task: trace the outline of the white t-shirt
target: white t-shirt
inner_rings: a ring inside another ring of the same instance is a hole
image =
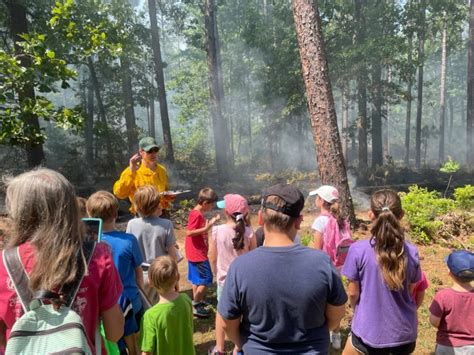
[[[324,215],[319,215],[314,221],[311,227],[312,229],[321,233],[323,235],[327,224],[329,220],[329,217]]]

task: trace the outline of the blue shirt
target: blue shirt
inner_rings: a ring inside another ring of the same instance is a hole
[[[273,353],[277,352],[315,354],[327,354],[329,345],[329,334],[324,313],[327,304],[338,306],[344,304],[348,299],[337,272],[326,253],[297,244],[286,247],[267,247],[263,246],[236,258],[229,268],[222,295],[218,304],[218,310],[224,319],[237,319],[242,317],[240,330],[243,352],[250,354]]]
[[[118,231],[111,231],[109,232],[103,232],[102,235],[101,240],[109,244],[112,250],[112,252],[114,263],[119,273],[123,286],[123,295],[129,298],[135,311],[139,311],[142,307],[137,284],[135,270],[143,261],[139,245],[134,235]]]

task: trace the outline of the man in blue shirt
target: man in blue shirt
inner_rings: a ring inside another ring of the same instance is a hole
[[[294,239],[302,221],[301,211],[304,205],[304,197],[298,189],[290,185],[279,184],[271,187],[265,192],[262,201],[262,207],[259,213],[259,223],[263,225],[265,236],[265,245],[239,257],[232,263],[229,269],[221,298],[218,304],[218,321],[222,322],[230,340],[246,354],[262,354],[282,352],[297,354],[327,354],[329,346],[329,331],[337,326],[344,315],[347,298],[340,277],[326,254],[294,243]]]

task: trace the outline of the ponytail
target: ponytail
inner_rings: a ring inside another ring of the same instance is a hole
[[[343,215],[338,201],[337,200],[334,202],[330,203],[324,200],[323,201],[323,206],[326,210],[330,212],[330,213],[337,221],[340,230],[343,230],[345,227],[345,219]]]
[[[398,291],[402,289],[406,278],[407,260],[404,248],[405,237],[404,236],[404,231],[399,221],[403,216],[400,198],[394,190],[380,190],[374,193],[371,198],[371,209],[375,216],[375,220],[371,229],[372,237],[371,242],[374,246],[378,263],[382,273],[383,279],[391,290]]]
[[[245,246],[244,242],[245,226],[245,216],[239,213],[233,213],[232,218],[236,224],[234,228],[235,232],[235,236],[232,240],[233,246],[236,251],[242,250]]]

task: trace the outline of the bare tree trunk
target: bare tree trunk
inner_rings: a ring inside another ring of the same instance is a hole
[[[19,58],[21,65],[26,68],[31,66],[31,60],[29,56],[22,55],[23,51],[22,47],[18,43],[24,40],[19,36],[23,34],[28,34],[28,24],[26,8],[23,1],[17,0],[4,1],[9,11],[9,19],[10,31],[13,38],[16,56]],[[40,166],[45,159],[42,143],[27,143],[25,147],[27,155],[28,167]],[[34,114],[30,113],[25,115],[23,119],[25,124],[24,131],[30,134],[39,133],[40,131],[40,126],[38,117]],[[17,93],[20,105],[29,100],[35,101],[35,91],[33,85],[27,84],[20,88],[19,88]]]
[[[449,113],[450,120],[449,121],[449,140],[450,144],[452,142],[452,138],[454,122],[454,113],[453,100],[450,96],[448,99]]]
[[[447,53],[446,55],[447,29],[446,12],[444,12],[443,17],[443,26],[441,42],[441,70],[440,81],[440,94],[439,131],[440,136],[439,143],[439,163],[442,163],[444,161],[445,153],[445,122],[446,86],[446,61]]]
[[[425,25],[425,0],[420,0],[420,20],[418,32],[418,64],[417,103],[416,129],[415,156],[415,160],[416,168],[419,169],[421,168],[421,138],[422,116],[423,94],[423,82],[424,60],[424,47]]]
[[[390,137],[390,104],[387,100],[385,103],[385,110],[384,114],[381,115],[386,117],[385,118],[382,122],[385,122],[384,129],[383,128],[384,150],[384,157],[387,161],[391,156]],[[391,67],[387,67],[387,84],[390,85],[392,80],[392,71]]]
[[[94,162],[93,145],[93,137],[94,115],[94,89],[91,80],[87,86],[87,105],[85,126],[84,130],[85,136],[85,155],[88,162]]]
[[[469,27],[468,54],[467,83],[467,105],[466,128],[466,163],[472,167],[474,164],[474,144],[473,135],[474,113],[474,0],[470,0]]]
[[[312,0],[292,0],[294,19],[299,47],[303,76],[305,83],[310,117],[317,154],[317,160],[322,183],[336,186],[340,192],[342,209],[349,218],[354,226],[356,222],[347,176],[337,124],[336,114],[330,81],[319,12]]]
[[[383,165],[383,153],[382,130],[382,107],[383,103],[382,90],[382,69],[381,64],[378,63],[374,65],[372,76],[374,91],[373,95],[374,99],[374,108],[372,112],[372,168]]]
[[[252,125],[251,104],[250,90],[248,72],[246,74],[246,100],[247,106],[246,104],[247,112],[247,126],[249,142],[249,148],[248,146],[249,152],[249,156],[251,159],[252,155]]]
[[[359,74],[357,80],[357,91],[358,113],[357,123],[358,131],[358,166],[359,172],[363,174],[367,171],[368,165],[367,140],[367,70],[365,65],[362,60],[360,64]],[[356,45],[362,46],[365,40],[365,16],[364,14],[365,0],[355,0],[355,18],[357,22]]]
[[[349,113],[349,99],[348,101],[349,92],[348,85],[344,84],[341,88],[341,99],[342,121],[342,148],[345,161],[347,162],[348,143]]]
[[[127,136],[128,148],[129,152],[133,152],[138,150],[137,129],[135,120],[133,95],[132,82],[130,71],[130,63],[128,58],[122,57],[120,61],[121,61],[121,68],[122,90],[123,102],[125,110],[125,117]]]
[[[165,83],[164,78],[163,66],[160,43],[160,37],[156,15],[156,0],[148,0],[148,5],[150,22],[152,46],[156,79],[158,91],[158,98],[160,106],[160,112],[162,125],[164,146],[166,150],[165,160],[171,163],[174,163],[174,153],[171,134],[170,123],[167,104]]]
[[[155,102],[154,98],[151,98],[149,105],[150,109],[149,125],[150,129],[150,136],[156,138],[155,115],[156,117],[155,110]]]
[[[220,82],[222,79],[220,75],[216,27],[216,17],[214,0],[206,0],[204,12],[205,20],[207,60],[209,71],[210,107],[213,124],[214,139],[216,154],[216,164],[219,177],[222,181],[228,180],[230,150],[229,141],[229,134],[226,120],[222,113],[223,87]]]
[[[405,135],[405,165],[409,168],[410,148],[410,139],[411,121],[411,117],[412,99],[413,101],[412,92],[412,88],[413,82],[411,72],[408,79],[407,88],[407,105],[406,112]],[[408,40],[408,64],[411,69],[412,63],[412,43],[413,39],[410,33]]]

